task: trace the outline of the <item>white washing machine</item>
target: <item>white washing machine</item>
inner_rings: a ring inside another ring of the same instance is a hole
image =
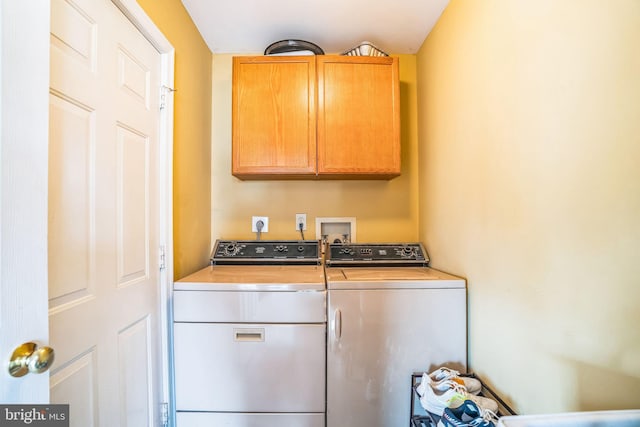
[[[379,244],[330,244],[324,256],[328,295],[327,388],[327,427],[402,427],[410,425],[412,374],[446,366],[464,373],[467,367],[466,286],[464,279],[429,268],[427,254],[420,243],[383,243]]]
[[[177,427],[227,426],[232,427],[325,427],[326,305],[326,288],[318,241],[217,241],[212,256],[212,265],[174,283],[174,358],[176,417]]]

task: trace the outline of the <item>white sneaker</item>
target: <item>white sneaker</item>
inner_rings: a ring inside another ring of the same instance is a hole
[[[430,381],[432,387],[439,388],[440,384],[448,380],[452,380],[462,385],[467,389],[468,393],[476,395],[480,393],[482,386],[481,382],[477,379],[469,377],[461,377],[458,371],[444,367],[442,367],[427,375],[423,375],[422,382],[424,382],[426,376]],[[448,387],[443,384],[441,390],[445,392]],[[421,394],[419,390],[417,390],[419,394]],[[421,383],[418,387],[420,387]]]
[[[452,380],[446,380],[438,383],[438,388],[432,387],[428,379],[420,390],[416,389],[420,397],[420,403],[425,410],[436,417],[442,417],[443,413],[446,408],[456,408],[461,405],[467,399],[471,400],[484,410],[488,410],[497,413],[498,411],[498,405],[494,400],[479,396],[469,394],[464,386]]]

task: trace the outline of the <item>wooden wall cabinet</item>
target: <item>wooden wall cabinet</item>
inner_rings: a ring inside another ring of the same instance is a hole
[[[398,59],[388,57],[361,57],[321,55],[291,57],[281,56],[233,57],[232,144],[232,174],[242,179],[298,179],[305,178],[348,179],[388,179],[400,175],[400,116]]]
[[[232,113],[232,174],[240,178],[251,179],[291,177],[316,175],[316,65],[314,57],[286,57],[263,56],[259,57],[233,57]]]

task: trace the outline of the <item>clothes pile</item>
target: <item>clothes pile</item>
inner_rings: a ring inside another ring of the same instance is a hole
[[[498,405],[495,400],[479,395],[482,388],[481,382],[475,378],[460,376],[459,372],[445,367],[441,367],[430,373],[425,372],[416,388],[422,407],[426,410],[434,425],[438,427],[496,427],[498,419]]]

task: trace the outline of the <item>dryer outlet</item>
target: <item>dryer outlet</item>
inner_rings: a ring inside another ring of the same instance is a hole
[[[252,232],[268,232],[269,218],[270,217],[264,216],[252,216]],[[260,221],[262,222],[262,226],[261,230],[257,229],[259,228],[258,226]]]

